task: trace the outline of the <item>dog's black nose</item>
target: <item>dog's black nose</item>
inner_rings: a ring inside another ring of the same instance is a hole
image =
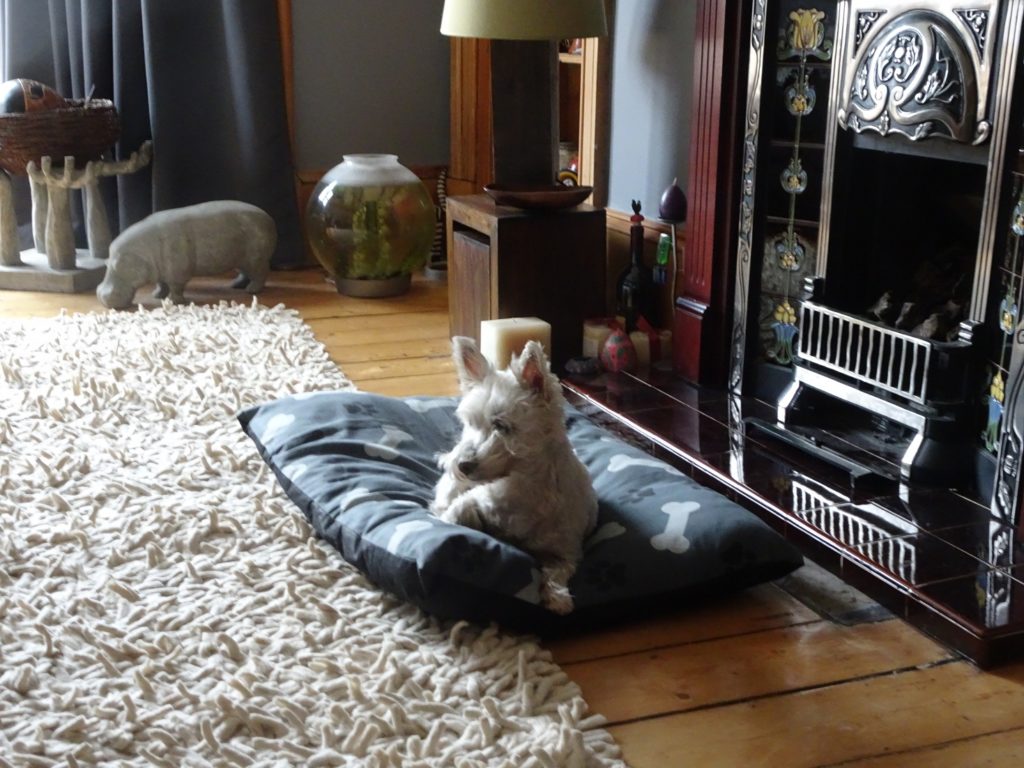
[[[467,476],[471,475],[475,471],[478,466],[478,461],[460,461],[457,466],[460,473]]]

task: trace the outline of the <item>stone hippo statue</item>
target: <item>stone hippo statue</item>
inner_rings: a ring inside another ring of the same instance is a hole
[[[230,285],[255,293],[263,289],[277,238],[276,227],[272,218],[259,207],[239,201],[221,200],[157,212],[124,230],[111,244],[105,277],[97,289],[97,297],[107,308],[126,308],[133,303],[136,290],[145,284],[156,284],[154,295],[158,298],[168,297],[176,303],[184,303],[184,286],[191,277],[216,275],[234,269],[241,273]]]

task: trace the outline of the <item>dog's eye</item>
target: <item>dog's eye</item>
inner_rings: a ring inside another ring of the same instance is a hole
[[[501,419],[494,419],[492,422],[493,429],[500,434],[505,435],[509,434],[511,431],[511,426],[505,421]]]

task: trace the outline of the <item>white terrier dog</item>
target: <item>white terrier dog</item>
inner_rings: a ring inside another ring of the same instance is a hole
[[[574,607],[567,585],[582,556],[584,538],[594,529],[597,517],[597,499],[587,471],[573,451],[565,429],[564,401],[558,379],[551,374],[541,344],[530,340],[517,360],[513,359],[508,370],[495,370],[469,337],[453,337],[453,357],[463,395],[456,412],[464,427],[458,444],[449,452],[439,457],[438,464],[444,470],[430,510],[442,520],[484,531],[523,549],[538,560],[542,576],[540,594],[542,606],[558,614],[568,614]]]

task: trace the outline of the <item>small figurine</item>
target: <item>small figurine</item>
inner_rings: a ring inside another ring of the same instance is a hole
[[[97,289],[98,299],[108,308],[126,308],[132,304],[136,290],[144,284],[157,284],[156,298],[168,297],[176,303],[184,303],[184,286],[191,277],[216,275],[234,268],[241,272],[231,286],[257,293],[263,288],[277,239],[276,226],[271,216],[258,207],[240,201],[222,200],[158,212],[129,227],[111,242],[106,275]]]

